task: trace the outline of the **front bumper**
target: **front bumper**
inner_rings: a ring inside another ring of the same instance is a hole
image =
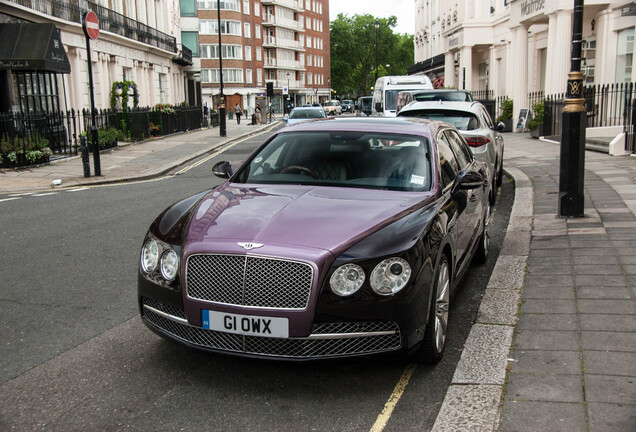
[[[148,297],[140,297],[140,311],[143,322],[154,331],[163,336],[199,349],[250,356],[303,360],[359,356],[392,352],[403,349],[403,338],[397,323],[388,321],[315,323],[311,334],[307,337],[274,338],[242,335],[221,332],[190,325],[183,310],[176,306],[167,304]]]

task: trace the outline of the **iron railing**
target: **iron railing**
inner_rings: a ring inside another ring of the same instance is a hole
[[[50,157],[56,158],[77,155],[80,144],[81,133],[86,131],[90,142],[92,122],[89,109],[79,111],[72,110],[50,113],[43,112],[21,113],[0,113],[0,167],[20,167],[36,163],[46,163]],[[116,129],[122,131],[121,135],[132,141],[138,141],[154,136],[162,136],[207,127],[207,119],[203,118],[202,106],[181,106],[165,107],[161,110],[153,108],[136,108],[127,112],[111,110],[96,110],[96,126],[99,130]],[[212,126],[219,126],[218,114],[212,112],[210,119]],[[42,152],[44,148],[49,149],[40,155],[46,158],[34,157],[36,150]]]
[[[159,31],[147,25],[93,2],[85,0],[8,0],[8,1],[66,21],[82,23],[82,18],[86,11],[91,10],[98,16],[100,30],[106,31],[177,54],[177,47],[176,38]]]

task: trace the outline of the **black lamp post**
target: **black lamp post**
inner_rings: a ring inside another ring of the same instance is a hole
[[[584,0],[574,0],[572,40],[571,70],[568,77],[565,105],[562,115],[562,128],[561,137],[558,215],[562,217],[584,217],[584,175],[585,155],[586,113],[584,105],[583,80],[583,75],[580,68]]]
[[[223,77],[222,54],[221,29],[220,5],[220,1],[217,1],[218,23],[218,34],[219,56],[219,67],[220,89],[219,113],[220,129],[220,136],[225,138],[226,134],[226,117],[225,119],[226,111],[223,90]]]
[[[374,84],[376,80],[377,82],[378,76],[378,31],[380,24],[378,20],[376,20],[374,24],[375,30],[375,79]]]
[[[286,113],[288,114],[290,110],[289,107],[290,109],[290,74],[289,72],[286,74],[288,82],[287,91],[287,100]]]

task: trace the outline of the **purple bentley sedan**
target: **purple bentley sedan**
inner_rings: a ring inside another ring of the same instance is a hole
[[[490,207],[487,165],[475,160],[468,145],[455,128],[447,123],[407,118],[382,119],[357,117],[314,121],[283,128],[264,143],[235,171],[230,162],[219,162],[212,171],[227,181],[218,187],[183,200],[166,209],[151,225],[142,246],[138,282],[138,298],[142,322],[160,335],[198,349],[246,356],[293,360],[305,360],[386,354],[414,354],[418,361],[436,363],[441,359],[445,343],[450,297],[473,259],[484,262],[488,254]]]

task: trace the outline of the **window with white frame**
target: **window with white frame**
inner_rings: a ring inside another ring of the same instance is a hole
[[[306,22],[305,27],[306,29],[310,29],[311,27],[311,17],[307,16],[306,18]]]
[[[263,70],[261,69],[257,69],[257,83],[258,85],[262,85],[263,79]]]
[[[244,83],[243,74],[243,70],[238,68],[223,68],[223,79],[224,83]],[[201,81],[205,83],[220,83],[219,69],[201,69]]]
[[[313,74],[311,72],[307,72],[307,83],[308,85],[312,85],[313,83]]]
[[[242,60],[242,45],[222,45],[223,51],[222,51],[224,59],[231,59]],[[218,51],[219,47],[218,44],[200,44],[200,57],[207,59],[219,59]]]
[[[313,58],[311,54],[307,54],[306,56],[307,62],[307,66],[309,67],[313,66],[313,62],[312,64]]]
[[[248,0],[243,0],[243,13],[249,15],[250,11],[250,1]]]
[[[245,61],[251,61],[252,59],[252,47],[250,46],[245,46]]]
[[[258,61],[262,61],[262,54],[261,47],[259,46],[257,46],[255,50],[256,52],[256,60]]]
[[[240,5],[239,0],[220,0],[220,10],[228,10],[240,12]],[[217,10],[218,8],[216,0],[197,0],[197,8],[206,10]]]
[[[256,2],[254,4],[254,15],[256,16],[260,16],[260,3]]]
[[[221,20],[221,34],[241,36],[241,24],[239,21],[227,20]],[[219,33],[218,28],[218,21],[214,19],[210,20],[199,20],[199,34],[208,34],[215,35]]]
[[[261,26],[259,24],[255,24],[255,38],[260,39],[261,39]]]
[[[245,72],[245,83],[250,84],[252,83],[252,69],[246,69]]]
[[[312,37],[307,35],[306,38],[306,44],[307,48],[311,48],[312,41]]]
[[[251,38],[251,28],[250,23],[246,22],[245,24],[244,22],[244,36],[247,38]]]

